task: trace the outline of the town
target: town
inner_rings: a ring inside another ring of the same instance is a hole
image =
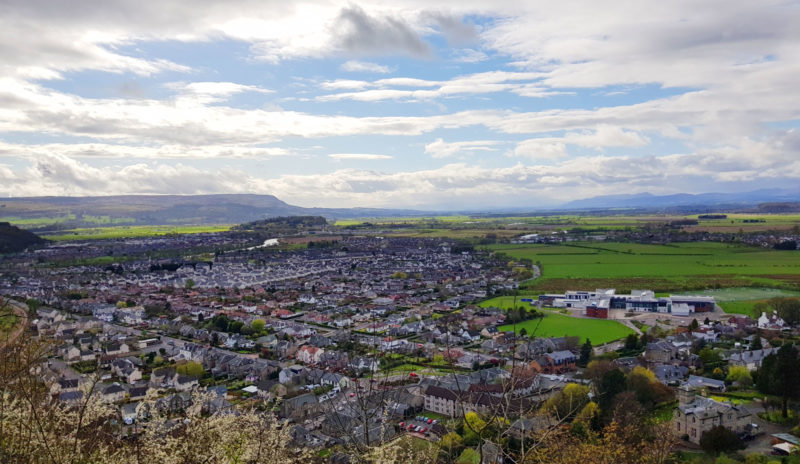
[[[536,447],[527,448],[546,432],[600,426],[608,422],[633,424],[657,416],[675,449],[747,450],[756,453],[791,453],[800,441],[789,429],[769,422],[796,399],[794,393],[781,392],[782,373],[774,358],[797,364],[797,353],[788,340],[798,336],[797,300],[771,300],[759,318],[724,313],[711,295],[658,295],[650,290],[578,290],[516,298],[522,281],[540,276],[541,268],[530,261],[506,262],[506,257],[453,240],[355,235],[313,237],[302,247],[281,246],[278,239],[259,247],[240,235],[223,233],[68,243],[29,250],[3,259],[0,289],[9,307],[23,314],[31,342],[45,344],[48,350],[39,374],[54,399],[65,406],[83,404],[91,398],[115,407],[121,419],[119,436],[134,436],[151,421],[152,408],[175,418],[200,401],[206,414],[226,414],[255,405],[291,425],[291,443],[330,456],[407,439],[428,441],[456,457],[479,453],[481,462],[522,462]],[[595,344],[572,333],[541,335],[516,325],[532,327],[555,318],[571,318],[576,326],[601,318],[619,326],[628,335]],[[464,421],[491,421],[502,416],[504,426],[476,430]]]

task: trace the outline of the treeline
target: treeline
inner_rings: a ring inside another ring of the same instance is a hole
[[[309,229],[317,229],[327,225],[327,220],[321,216],[289,216],[285,217],[275,217],[247,223],[232,227],[232,231],[245,231],[261,233],[280,234],[290,234]]]

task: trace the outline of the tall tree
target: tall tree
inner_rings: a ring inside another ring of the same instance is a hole
[[[757,331],[750,345],[750,349],[753,350],[759,350],[763,349],[763,345],[761,341],[761,336],[760,331]]]
[[[593,349],[590,340],[587,338],[585,343],[581,346],[579,362],[577,363],[582,367],[586,367],[590,361]]]
[[[761,392],[780,396],[782,401],[782,417],[788,418],[788,401],[800,398],[800,391],[797,387],[800,382],[800,360],[798,360],[798,350],[794,345],[784,344],[776,353],[765,358],[758,373],[758,387]]]

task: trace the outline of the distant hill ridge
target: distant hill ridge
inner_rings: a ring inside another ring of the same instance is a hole
[[[768,189],[763,189],[748,192],[688,194],[684,193],[665,195],[655,195],[647,192],[636,194],[606,195],[577,200],[565,204],[558,209],[621,208],[655,208],[704,205],[709,206],[727,205],[734,206],[753,206],[764,203],[788,203],[800,201],[800,190]]]
[[[91,197],[36,197],[0,199],[0,217],[26,219],[61,218],[59,228],[102,226],[110,223],[134,225],[239,224],[278,216],[322,216],[329,219],[343,218],[420,215],[430,215],[430,212],[400,209],[354,208],[308,208],[291,205],[272,195],[238,194],[218,194],[214,195],[134,195]],[[25,226],[35,230],[35,226]]]

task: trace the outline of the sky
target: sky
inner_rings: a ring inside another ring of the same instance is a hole
[[[481,1],[434,2],[411,0],[352,2],[265,0],[161,0],[157,1],[5,0],[0,3],[0,196],[253,193],[270,194],[299,206],[480,209],[551,206],[596,195],[737,192],[769,188],[798,189],[800,165],[800,1],[741,0]]]

